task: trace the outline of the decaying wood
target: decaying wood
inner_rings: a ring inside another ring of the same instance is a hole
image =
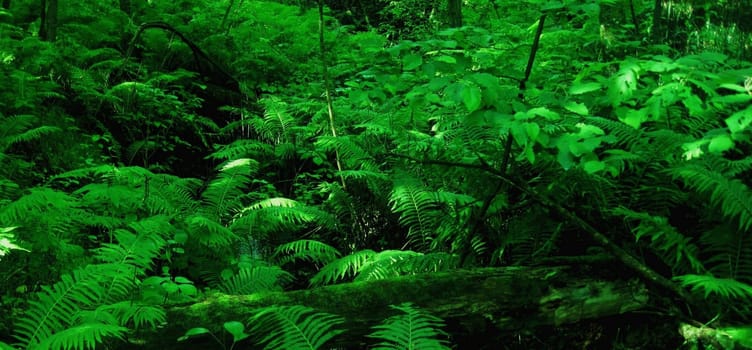
[[[193,304],[174,306],[168,309],[168,324],[153,338],[145,339],[150,348],[165,350],[185,348],[188,344],[175,342],[176,338],[192,327],[204,327],[218,331],[225,321],[246,321],[256,308],[273,305],[303,305],[342,316],[346,319],[347,334],[339,339],[345,343],[362,340],[363,336],[371,332],[370,327],[380,323],[395,312],[387,306],[409,302],[445,320],[454,327],[468,328],[460,331],[470,333],[481,324],[505,331],[566,324],[615,315],[644,308],[648,302],[647,289],[637,280],[608,280],[590,276],[580,268],[558,266],[554,267],[522,267],[488,268],[424,274],[376,281],[348,283],[299,291],[267,293],[248,295],[211,295]]]

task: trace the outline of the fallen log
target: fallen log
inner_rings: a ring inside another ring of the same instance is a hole
[[[586,269],[563,266],[551,267],[522,267],[486,268],[414,275],[375,281],[347,283],[304,290],[243,295],[211,294],[192,304],[173,306],[167,309],[168,323],[156,334],[143,336],[141,340],[150,348],[165,350],[186,348],[189,344],[176,342],[177,338],[193,327],[205,327],[220,335],[223,322],[238,321],[245,323],[257,308],[274,305],[304,305],[320,311],[345,317],[347,333],[335,338],[339,347],[359,348],[366,335],[371,333],[370,327],[379,324],[395,312],[387,306],[408,302],[446,321],[452,330],[467,335],[491,327],[504,332],[548,326],[557,326],[621,314],[646,308],[648,301],[648,291],[639,280],[610,280],[589,276]],[[191,343],[189,348],[215,348],[202,345]]]

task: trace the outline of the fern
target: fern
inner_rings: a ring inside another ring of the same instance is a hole
[[[738,228],[743,231],[748,231],[752,226],[752,192],[742,181],[735,179],[730,179],[715,171],[692,165],[685,165],[671,170],[675,177],[682,178],[688,186],[702,193],[709,194],[711,204],[719,208],[725,218],[738,220]]]
[[[332,283],[350,276],[354,276],[358,274],[365,264],[375,257],[377,253],[371,250],[366,249],[351,254],[331,262],[322,268],[311,280],[311,285],[316,286]]]
[[[295,306],[274,306],[261,309],[248,321],[252,324],[251,333],[260,337],[260,343],[265,344],[264,349],[275,350],[315,350],[321,348],[330,340],[344,331],[333,328],[344,323],[344,319],[335,315],[318,312],[308,307],[297,305]]]
[[[207,188],[203,191],[201,196],[204,202],[204,208],[202,211],[208,216],[220,220],[228,216],[231,212],[240,208],[239,198],[244,194],[244,190],[251,180],[251,175],[258,170],[258,163],[252,159],[244,158],[230,161],[221,166],[219,175],[208,184]]]
[[[397,185],[393,190],[390,200],[392,204],[392,210],[400,215],[399,223],[408,228],[408,243],[420,246],[424,246],[428,245],[435,235],[435,231],[440,221],[440,217],[439,207],[434,194],[421,188],[416,185],[407,184],[405,185]]]
[[[218,149],[206,158],[213,159],[225,160],[238,159],[248,157],[255,159],[260,159],[273,153],[273,150],[271,146],[257,140],[242,139],[234,141],[230,144],[218,147]]]
[[[430,350],[434,349],[443,350],[448,350],[447,342],[437,338],[446,337],[446,333],[440,330],[444,325],[442,320],[425,312],[418,309],[409,303],[405,303],[398,306],[393,305],[390,307],[403,313],[402,314],[390,317],[383,324],[373,327],[376,331],[369,335],[369,337],[381,340],[374,349],[383,350],[402,350],[406,349],[417,350]]]
[[[335,221],[333,217],[325,212],[313,207],[306,206],[292,199],[278,197],[265,199],[240,209],[233,219],[230,228],[239,235],[249,235],[256,238],[267,238],[271,233],[289,231],[297,229],[302,225],[316,224],[320,227],[333,227]]]
[[[232,230],[209,218],[198,215],[194,215],[186,218],[185,221],[187,225],[189,236],[201,245],[220,250],[222,249],[229,248],[232,244],[240,239]]]
[[[151,305],[136,303],[131,300],[125,300],[119,302],[100,306],[97,310],[114,317],[118,324],[123,325],[132,325],[137,329],[147,328],[148,329],[154,329],[167,322],[167,315],[163,308]]]
[[[688,264],[689,270],[693,272],[703,272],[706,270],[698,256],[699,250],[697,246],[692,242],[690,238],[680,233],[672,226],[668,222],[667,218],[632,211],[624,208],[618,208],[613,211],[614,215],[623,216],[627,219],[639,221],[639,224],[632,230],[638,240],[644,237],[650,238],[652,246],[664,254],[665,259],[674,269],[685,270],[687,269],[684,264]]]
[[[742,299],[748,302],[752,301],[752,285],[747,284],[734,279],[726,278],[718,278],[711,275],[702,275],[688,274],[674,277],[675,280],[679,281],[682,286],[691,288],[692,292],[702,292],[706,299],[712,295],[716,295],[725,299]]]
[[[374,172],[379,172],[379,169],[371,155],[359,144],[357,140],[349,136],[322,136],[316,141],[315,146],[322,150],[329,152],[338,152],[339,156],[344,161],[343,168],[352,169]]]
[[[327,244],[313,240],[298,240],[280,245],[275,248],[274,257],[277,262],[281,265],[298,260],[306,260],[318,264],[326,264],[334,260],[341,255],[336,249]]]
[[[8,148],[14,144],[36,140],[48,134],[60,131],[59,128],[48,126],[32,127],[34,123],[38,120],[38,117],[31,115],[21,115],[6,117],[0,114],[0,153],[4,153]]]
[[[752,283],[752,249],[748,248],[752,240],[752,236],[745,232],[740,232],[733,224],[725,222],[704,232],[700,238],[700,242],[704,245],[703,250],[707,255],[706,259],[709,272],[716,276],[720,277],[733,278],[742,282],[748,283]]]
[[[237,273],[221,283],[219,286],[220,291],[226,294],[237,295],[244,295],[266,291],[282,291],[280,283],[288,282],[292,279],[292,275],[284,271],[280,268],[276,266],[252,266],[254,267],[241,268]]]
[[[40,349],[69,349],[82,350],[95,349],[98,344],[102,343],[104,338],[109,338],[124,339],[128,329],[124,327],[114,324],[96,323],[86,323],[78,325],[62,330],[47,338],[37,346]]]
[[[99,284],[99,277],[94,273],[92,268],[75,271],[71,274],[62,275],[61,281],[51,286],[42,286],[42,291],[36,294],[36,300],[29,301],[30,306],[21,318],[14,323],[16,330],[15,337],[27,347],[34,347],[49,338],[54,334],[74,325],[74,321],[79,310],[95,306],[102,298],[102,290]]]

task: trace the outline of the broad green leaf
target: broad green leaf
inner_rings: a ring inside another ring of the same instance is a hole
[[[541,116],[548,120],[559,120],[560,118],[559,114],[545,107],[537,107],[531,109],[527,111],[527,115],[530,116]]]
[[[192,328],[187,331],[184,335],[178,338],[178,341],[183,341],[188,339],[191,337],[204,334],[208,334],[211,333],[207,328],[199,327],[195,327],[197,328]]]
[[[244,332],[245,328],[241,322],[235,321],[224,322],[224,327],[227,332],[233,336],[233,342],[237,342],[247,338],[249,335]]]
[[[575,95],[583,94],[586,93],[594,91],[600,90],[604,87],[601,83],[595,82],[589,82],[591,83],[586,83],[573,85],[570,89],[570,94]]]
[[[600,144],[601,140],[597,138],[590,138],[577,142],[573,142],[569,144],[569,149],[571,153],[575,156],[580,156],[588,154],[593,152]]]
[[[641,124],[647,120],[646,110],[644,109],[637,110],[631,109],[626,109],[626,114],[622,118],[620,115],[619,120],[622,122],[637,129],[641,126]]]
[[[741,111],[736,112],[730,117],[725,120],[726,123],[729,129],[732,133],[737,133],[743,131],[747,128],[752,124],[752,107],[748,107]]]
[[[597,160],[592,160],[584,163],[583,166],[584,170],[589,174],[592,174],[601,171],[605,169],[605,163],[601,161]]]
[[[586,138],[590,137],[595,136],[605,135],[605,131],[602,129],[596,126],[583,123],[577,123],[576,125],[580,130],[578,134],[581,138]]]
[[[421,66],[423,62],[422,56],[417,54],[411,53],[406,55],[402,58],[403,68],[405,71],[414,70]]]
[[[725,83],[719,85],[719,88],[729,89],[730,90],[741,93],[748,93],[747,89],[743,86],[738,84],[733,84]]]
[[[198,291],[196,287],[194,285],[190,284],[180,284],[179,287],[179,291],[180,289],[181,296],[188,297],[194,297],[198,295]]]
[[[456,58],[447,55],[443,55],[435,58],[436,61],[451,64],[456,64],[457,62]]]
[[[476,84],[467,83],[463,85],[461,92],[463,102],[470,113],[480,108],[481,104],[481,90]]]
[[[528,142],[528,137],[527,132],[523,125],[518,123],[516,123],[511,126],[510,131],[513,137],[517,144],[523,146],[527,144]]]
[[[715,102],[726,104],[736,104],[749,103],[752,99],[752,95],[745,93],[743,94],[737,94],[724,96],[720,96],[713,99],[714,103]]]
[[[530,140],[534,142],[537,141],[538,136],[540,133],[540,126],[536,123],[525,123],[524,126],[528,135]]]
[[[734,144],[729,135],[718,135],[713,138],[710,142],[708,148],[710,152],[715,153],[721,153],[732,148],[733,148]]]
[[[580,103],[571,101],[568,101],[564,106],[564,108],[573,113],[584,116],[589,114],[588,108],[587,107],[584,103]]]

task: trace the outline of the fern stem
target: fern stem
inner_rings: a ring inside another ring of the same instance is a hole
[[[328,63],[326,57],[326,52],[324,38],[324,5],[323,0],[318,0],[319,20],[319,43],[321,59],[321,64],[322,76],[324,84],[325,96],[331,132],[333,137],[336,138],[337,134],[334,119],[334,112],[331,94],[331,84],[328,69]],[[335,146],[335,158],[337,169],[340,173],[340,179],[343,189],[346,189],[346,185],[343,174],[341,174],[342,168],[339,151]]]

